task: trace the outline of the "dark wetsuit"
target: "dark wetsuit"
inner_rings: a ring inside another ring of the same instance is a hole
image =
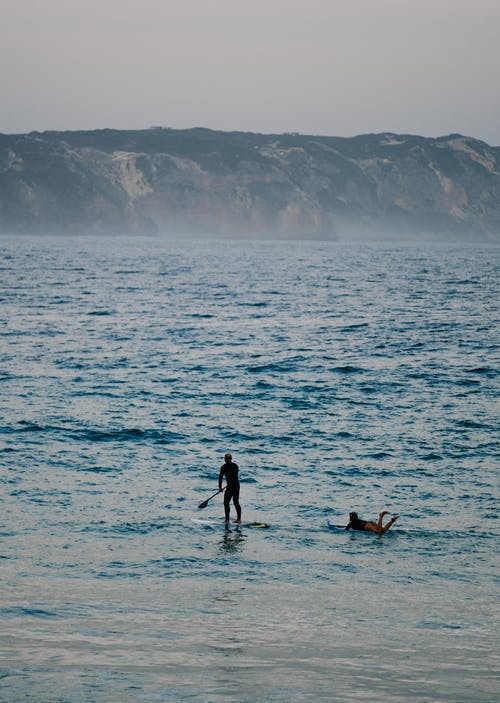
[[[238,473],[239,469],[237,464],[231,461],[222,465],[219,476],[219,488],[222,488],[222,481],[225,475],[227,486],[224,495],[224,503],[225,517],[226,521],[229,521],[230,513],[230,502],[232,498],[237,514],[237,519],[241,520],[241,507],[239,501],[240,485],[238,477]]]
[[[346,525],[346,529],[363,530],[365,529],[365,526],[367,522],[359,518],[354,519],[356,520],[351,520],[347,526]]]

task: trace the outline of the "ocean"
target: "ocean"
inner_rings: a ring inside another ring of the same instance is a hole
[[[158,238],[0,237],[1,346],[0,351],[0,536],[0,702],[5,703],[145,703],[176,701],[199,703],[365,703],[499,703],[499,610],[499,247],[483,245],[308,242],[172,241]],[[268,522],[268,530],[224,523],[221,495],[201,511],[197,505],[214,493],[226,450],[240,466],[243,522]],[[352,509],[365,519],[375,519],[383,509],[401,517],[385,535],[327,529],[326,519],[344,526]]]

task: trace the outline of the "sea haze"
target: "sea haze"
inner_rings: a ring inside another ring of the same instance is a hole
[[[1,237],[0,437],[1,483],[0,700],[12,703],[192,701],[196,703],[274,703],[386,701],[390,703],[492,703],[498,700],[498,449],[498,247],[452,245],[345,245],[333,242],[179,242],[150,238]],[[196,506],[216,491],[218,470],[228,449],[241,468],[243,521],[264,521],[269,530],[223,525],[222,499],[217,495],[203,511]],[[327,530],[325,519],[345,525],[350,509],[372,519],[384,508],[401,517],[385,536]]]

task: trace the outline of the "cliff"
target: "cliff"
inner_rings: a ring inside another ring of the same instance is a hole
[[[307,136],[296,134],[271,135],[191,129],[152,128],[138,131],[105,130],[76,132],[50,132],[0,136],[0,232],[127,233],[166,233],[171,235],[329,238],[363,236],[424,236],[500,241],[500,149],[461,135],[432,138],[384,133],[347,138]]]

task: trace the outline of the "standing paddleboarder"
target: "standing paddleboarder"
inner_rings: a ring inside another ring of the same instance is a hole
[[[225,476],[227,484],[224,497],[225,522],[230,523],[230,502],[232,498],[237,514],[237,518],[234,523],[241,524],[241,507],[239,501],[240,485],[238,477],[239,466],[232,461],[232,454],[226,453],[224,457],[225,462],[221,467],[218,480],[219,486],[219,492],[223,491],[222,486],[223,479]]]

